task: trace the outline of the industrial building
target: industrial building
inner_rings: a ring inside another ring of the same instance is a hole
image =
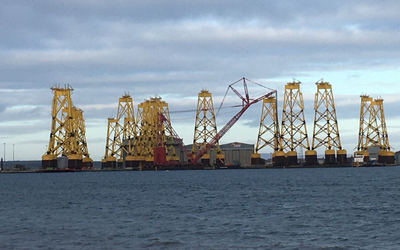
[[[244,167],[250,166],[251,164],[251,156],[254,151],[254,144],[249,144],[238,142],[231,142],[233,143],[224,144],[220,145],[221,150],[225,156],[225,164],[230,165],[236,165]]]
[[[396,164],[400,164],[400,151],[396,151],[398,152],[395,152],[395,162]]]
[[[228,166],[237,166],[246,167],[251,165],[251,157],[254,151],[254,144],[249,144],[238,142],[233,142],[225,144],[220,144],[219,149],[220,147],[220,153],[224,155],[224,164]],[[215,150],[211,150],[206,153],[210,155],[210,165],[215,165],[217,161],[217,154]],[[187,162],[188,160],[185,154],[181,151],[179,151],[181,162]],[[187,145],[187,149],[191,149],[193,145]],[[180,146],[175,145],[176,149],[178,150]]]

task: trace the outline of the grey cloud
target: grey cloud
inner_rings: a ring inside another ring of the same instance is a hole
[[[90,128],[116,114],[118,98],[128,91],[137,103],[157,94],[170,104],[170,111],[196,108],[197,93],[205,87],[213,93],[215,108],[219,105],[228,85],[242,77],[267,85],[273,89],[277,89],[281,99],[285,79],[308,77],[318,71],[395,69],[398,65],[400,34],[398,12],[400,1],[265,1],[257,0],[250,3],[241,1],[181,0],[171,2],[158,0],[142,1],[117,0],[112,2],[103,0],[95,1],[13,1],[5,0],[0,11],[0,35],[2,39],[0,43],[0,115],[4,124],[17,123],[23,121],[30,122],[32,128],[20,127],[32,133],[48,130],[50,123],[51,88],[55,83],[70,84],[75,90],[72,98],[76,106],[85,108],[84,116]],[[337,99],[338,120],[358,117],[358,104],[345,99]],[[257,128],[260,117],[260,107],[251,107],[243,117],[250,128]],[[195,113],[174,113],[172,122],[193,125]],[[313,123],[312,99],[306,101],[306,118],[308,125]],[[385,108],[388,117],[397,117],[396,105],[388,103]],[[234,113],[227,113],[218,117],[218,123],[225,124]],[[4,126],[0,135],[17,132]],[[372,83],[356,83],[372,89]],[[98,145],[105,143],[92,139],[87,139]],[[354,76],[349,82],[355,83],[359,80]],[[16,108],[19,112],[8,112]],[[309,92],[311,87],[304,87]],[[235,98],[230,103],[237,103]],[[347,93],[351,95],[362,93]]]

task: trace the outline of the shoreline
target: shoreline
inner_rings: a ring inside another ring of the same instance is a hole
[[[129,168],[113,169],[101,169],[99,168],[78,170],[80,169],[54,169],[48,170],[38,169],[16,170],[6,170],[0,171],[0,174],[7,174],[30,173],[65,173],[88,172],[104,172],[127,171],[170,171],[211,170],[222,170],[239,169],[243,170],[250,169],[304,169],[337,168],[356,168],[358,167],[348,164],[344,165],[303,165],[281,166],[262,166],[264,165],[247,166],[243,167],[239,166],[222,166],[222,167],[194,165],[192,166],[157,166],[141,169],[143,170]],[[362,165],[357,168],[384,167],[394,167],[399,165],[385,165]]]

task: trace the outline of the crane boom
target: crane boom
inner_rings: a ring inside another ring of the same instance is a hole
[[[251,105],[256,103],[260,101],[265,98],[269,97],[271,95],[276,93],[276,90],[274,90],[269,93],[262,96],[254,100],[250,101],[247,94],[246,99],[246,103],[240,111],[218,132],[214,138],[212,138],[210,142],[206,144],[206,146],[196,154],[192,160],[194,164],[198,160],[214,146],[225,134],[239,119],[243,114]]]
[[[182,139],[181,139],[173,128],[169,120],[165,118],[163,114],[159,112],[159,118],[171,135],[175,138],[179,140],[179,145],[182,150],[187,156],[188,160],[191,164],[197,164],[197,161],[213,147],[228,131],[239,119],[250,106],[272,95],[277,93],[277,91],[270,89],[270,92],[261,96],[256,99],[250,99],[248,92],[246,81],[246,78],[243,78],[238,81],[230,85],[229,86],[227,92],[231,89],[242,101],[241,110],[230,119],[225,125],[210,141],[210,142],[205,145],[205,147],[200,150],[197,154],[193,155],[186,147],[183,143]],[[232,87],[233,85],[243,79],[243,83],[245,94],[244,98],[237,90]],[[222,102],[220,107],[221,109]]]

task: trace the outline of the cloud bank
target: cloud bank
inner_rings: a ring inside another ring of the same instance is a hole
[[[155,0],[145,1],[38,1],[7,1],[3,2],[0,12],[1,27],[0,58],[0,137],[6,145],[16,144],[21,159],[40,159],[48,139],[51,119],[50,110],[52,95],[50,88],[56,83],[69,84],[75,89],[72,97],[75,105],[83,109],[87,127],[87,139],[92,158],[98,161],[104,153],[107,118],[116,115],[118,98],[128,91],[137,104],[157,94],[170,104],[170,111],[181,110],[188,106],[195,109],[198,92],[205,87],[212,92],[217,107],[228,85],[244,77],[278,90],[281,101],[284,84],[295,78],[302,81],[302,90],[306,97],[307,121],[310,132],[313,117],[312,102],[316,82],[322,77],[333,85],[338,112],[339,124],[347,138],[345,147],[350,151],[356,144],[359,109],[359,94],[364,93],[384,98],[388,125],[399,119],[396,110],[399,89],[396,80],[400,56],[399,1],[253,1],[249,4],[242,1],[214,1],[180,0],[169,2]],[[182,115],[170,114],[185,141],[190,142],[193,135],[195,113]],[[243,124],[238,124],[238,129],[249,132],[248,142],[256,143],[257,125],[260,115],[260,106],[248,111]],[[400,148],[397,132],[394,127],[389,133],[394,135],[390,143]],[[223,142],[236,141],[235,136],[228,133]],[[221,122],[229,119],[228,113],[225,118],[221,117]]]

